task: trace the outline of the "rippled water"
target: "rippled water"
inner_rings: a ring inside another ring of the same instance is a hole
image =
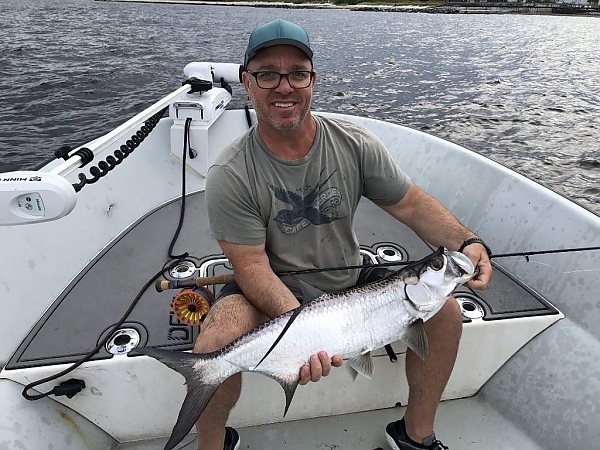
[[[302,24],[311,34],[318,77],[313,109],[366,115],[416,128],[465,146],[518,171],[600,214],[600,91],[597,84],[600,71],[600,18],[504,15],[445,15],[337,10],[314,10],[97,2],[90,0],[0,0],[0,172],[38,166],[63,144],[77,145],[106,132],[181,85],[183,67],[191,61],[241,62],[249,32],[257,25],[279,17]],[[234,108],[246,103],[242,87],[237,87]]]

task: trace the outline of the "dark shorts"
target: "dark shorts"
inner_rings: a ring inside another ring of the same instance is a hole
[[[324,292],[292,275],[280,278],[292,292],[301,304],[309,302]],[[354,287],[358,287],[373,282],[380,280],[394,273],[395,272],[385,267],[379,267],[375,266],[365,267],[361,271]],[[237,294],[244,294],[236,282],[232,282],[225,285],[216,296],[215,302],[230,295]]]

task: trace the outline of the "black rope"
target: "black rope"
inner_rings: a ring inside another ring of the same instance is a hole
[[[89,170],[92,178],[88,178],[84,173],[78,173],[79,183],[72,184],[77,193],[86,185],[95,183],[102,177],[107,175],[114,167],[118,165],[131,153],[138,147],[155,127],[168,109],[167,106],[145,121],[139,130],[133,135],[118,149],[113,152],[113,155],[108,155],[105,160],[99,162],[96,166],[92,166]],[[80,156],[82,161],[82,167],[92,161],[94,156],[92,151],[86,148],[80,148],[74,155]]]
[[[127,319],[143,295],[158,277],[173,269],[184,259],[190,255],[186,252],[181,255],[172,255],[173,248],[179,236],[185,216],[186,166],[186,159],[188,147],[190,152],[190,159],[195,152],[189,145],[189,130],[191,118],[187,118],[186,122],[184,139],[183,158],[181,206],[179,223],[168,250],[168,257],[175,260],[155,273],[142,287],[128,308],[116,324],[112,326],[104,338],[91,350],[79,360],[61,372],[33,382],[24,387],[22,394],[25,399],[32,401],[52,395],[65,395],[71,398],[85,387],[85,383],[81,380],[67,380],[49,391],[42,394],[30,395],[28,391],[42,384],[53,381],[66,375],[88,361],[104,347],[106,343],[122,325]],[[141,130],[143,138],[138,137],[140,130],[136,134],[137,138],[128,139],[126,149],[121,146],[122,155],[119,150],[115,151],[115,156],[118,161],[109,161],[110,156],[106,158],[107,164],[118,164],[131,153],[156,125],[168,108],[168,106],[147,120]],[[81,189],[88,181],[82,181]],[[101,162],[96,169],[101,170]],[[92,152],[88,149],[80,149],[86,151]],[[95,174],[90,170],[93,176]]]
[[[196,152],[189,145],[189,131],[192,121],[192,117],[187,117],[184,128],[182,166],[182,186],[180,200],[181,204],[180,209],[180,215],[178,225],[175,233],[168,248],[168,254],[169,258],[184,259],[190,255],[186,252],[180,255],[173,255],[173,249],[177,241],[183,225],[185,217],[186,193],[186,168],[188,145],[190,153],[190,158],[194,158]]]
[[[249,129],[252,125],[252,123],[250,111],[248,105],[245,105],[244,107],[245,115],[248,127]]]
[[[157,278],[173,268],[181,261],[179,259],[168,266],[155,273],[150,280],[145,283],[132,302],[127,310],[119,320],[110,330],[103,339],[99,342],[95,348],[90,351],[78,361],[66,369],[60,372],[42,379],[33,382],[25,386],[22,392],[24,398],[31,401],[43,398],[53,394],[58,395],[70,395],[61,393],[64,388],[64,384],[59,386],[54,387],[51,391],[35,395],[28,394],[28,391],[39,385],[55,380],[71,372],[84,363],[88,361],[98,352],[103,348],[106,343],[121,326],[133,310],[145,292],[154,282]]]

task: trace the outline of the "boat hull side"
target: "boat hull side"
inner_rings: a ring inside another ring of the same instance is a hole
[[[113,438],[76,412],[49,398],[45,398],[25,405],[21,394],[22,386],[10,380],[0,379],[0,397],[2,401],[2,414],[0,414],[0,449],[4,450],[21,449],[66,448],[77,450],[105,449],[109,450],[117,448],[117,443]]]

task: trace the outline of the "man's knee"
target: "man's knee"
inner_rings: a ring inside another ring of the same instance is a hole
[[[460,306],[454,297],[450,297],[445,303],[444,305],[436,315],[426,322],[426,328],[430,331],[443,331],[444,334],[456,334],[460,336],[462,329],[462,314]]]
[[[460,306],[456,299],[452,296],[447,300],[442,309],[447,316],[449,320],[456,323],[457,322],[462,325],[462,314]]]

